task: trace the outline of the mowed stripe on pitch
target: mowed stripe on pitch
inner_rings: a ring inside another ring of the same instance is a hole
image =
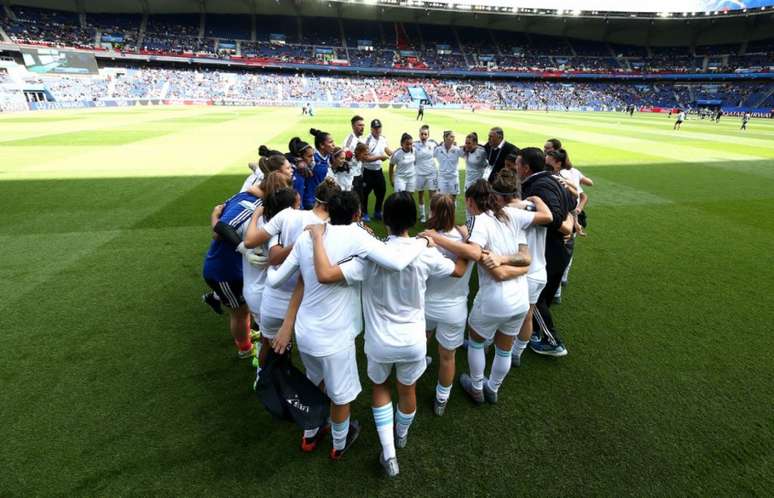
[[[724,151],[709,150],[704,148],[670,143],[665,147],[663,143],[637,138],[627,134],[613,133],[601,133],[582,131],[586,127],[581,119],[574,123],[568,121],[561,124],[537,120],[527,116],[523,116],[519,119],[509,121],[509,128],[520,131],[533,132],[542,132],[546,137],[555,136],[562,139],[571,139],[589,144],[602,145],[618,149],[622,151],[645,154],[660,157],[664,160],[670,162],[678,161],[685,162],[732,160],[755,160],[764,159],[763,157]],[[483,114],[474,119],[481,122],[492,122]]]

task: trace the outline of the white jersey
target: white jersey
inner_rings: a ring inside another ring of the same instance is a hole
[[[265,267],[260,268],[252,265],[249,261],[246,255],[243,255],[242,268],[243,266],[243,295],[250,310],[254,315],[260,315],[261,302],[267,273]],[[255,254],[259,254],[268,255],[268,244],[264,244],[249,251]],[[260,216],[255,224],[259,229],[262,228],[264,217]],[[247,226],[246,222],[243,226]]]
[[[295,324],[295,335],[300,352],[317,357],[328,356],[352,347],[352,342],[362,329],[362,318],[359,286],[349,286],[342,282],[333,284],[322,284],[317,280],[314,263],[314,257],[312,240],[308,232],[303,232],[299,237],[290,254],[281,267],[283,272],[290,274],[299,270],[304,282],[304,293]],[[341,226],[327,225],[323,243],[330,260],[337,263],[350,258],[356,247],[356,243],[351,237],[350,226]]]
[[[382,134],[377,138],[370,134],[369,134],[365,142],[368,147],[368,155],[380,156],[386,154],[385,150],[389,147],[387,140]],[[363,162],[363,169],[376,170],[382,170],[382,161],[377,160],[370,162]]]
[[[258,168],[256,166],[256,170],[252,174],[248,176],[244,182],[240,192],[244,192],[248,190],[252,186],[257,185],[263,180],[264,176],[263,172]]]
[[[547,278],[546,271],[545,249],[546,227],[534,224],[535,212],[524,210],[509,206],[506,206],[504,209],[511,219],[525,234],[530,253],[531,261],[527,276],[532,279],[538,281],[545,282]],[[534,203],[526,202],[534,207]]]
[[[425,298],[426,315],[440,321],[448,311],[460,305],[467,306],[467,302],[469,290],[469,280],[474,266],[472,262],[468,264],[466,272],[461,278],[450,277],[432,277],[428,280]],[[464,242],[462,234],[455,228],[442,234],[446,237],[457,242]],[[439,247],[438,249],[444,257],[456,263],[458,257],[449,251]]]
[[[415,169],[417,175],[437,175],[438,170],[434,161],[434,151],[438,144],[430,138],[426,142],[416,141],[413,145],[415,156]]]
[[[511,317],[521,313],[529,305],[527,281],[524,276],[502,282],[496,281],[489,273],[479,265],[478,269],[479,287],[474,306],[479,306],[484,315],[495,318],[502,318]],[[527,244],[525,232],[519,228],[518,224],[509,220],[504,222],[497,219],[491,211],[474,216],[469,242],[476,243],[483,249],[487,250],[496,255],[508,255],[517,253],[520,244]]]
[[[414,151],[406,152],[401,148],[394,152],[390,159],[390,164],[395,166],[395,175],[402,178],[411,178],[415,176],[415,155]]]
[[[366,143],[366,135],[364,134],[358,137],[352,131],[344,141],[342,147],[354,153],[356,147],[358,143]],[[350,163],[350,171],[353,177],[361,176],[363,167],[362,162],[357,160],[353,158],[353,159]]]
[[[478,173],[482,176],[489,165],[485,148],[479,145],[471,152],[467,152],[463,150],[462,153],[466,163],[466,171],[469,172],[473,171]]]
[[[680,112],[677,117],[677,121],[684,121],[686,116],[685,112]]]
[[[354,176],[360,176],[354,174],[353,163],[357,161],[351,161],[349,171],[342,171],[332,172],[332,170],[329,170],[336,183],[342,191],[352,191]]]
[[[274,245],[281,245],[286,247],[294,243],[307,225],[324,223],[324,221],[315,215],[313,211],[299,210],[291,208],[286,208],[264,225],[263,229],[273,237],[269,245],[269,249]],[[277,288],[266,287],[264,293],[261,305],[261,315],[277,318],[285,318],[289,302],[298,280],[298,272],[294,272],[291,277],[287,279],[283,285]]]
[[[427,280],[431,277],[445,277],[452,274],[455,266],[452,261],[442,256],[436,248],[425,248],[415,260],[400,272],[388,271],[372,263],[366,262],[358,258],[341,264],[340,267],[348,284],[363,283],[363,305],[365,321],[365,352],[369,359],[377,362],[388,363],[419,360],[424,358],[425,349],[414,347],[426,343],[426,332],[424,303]],[[412,243],[412,239],[399,237],[390,237],[386,244],[402,251],[407,245]]]
[[[459,159],[463,154],[462,149],[454,145],[449,150],[442,144],[434,149],[434,158],[438,161],[439,169],[439,178],[458,178],[458,167]]]

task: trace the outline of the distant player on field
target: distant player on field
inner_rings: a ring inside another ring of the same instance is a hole
[[[678,130],[682,127],[681,126],[685,120],[686,116],[686,113],[681,109],[679,109],[678,112],[677,119],[673,127],[674,130]]]
[[[416,120],[423,120],[424,116],[425,101],[424,100],[420,100]]]
[[[750,112],[746,112],[743,116],[740,130],[747,130],[747,125],[751,118],[751,114]]]

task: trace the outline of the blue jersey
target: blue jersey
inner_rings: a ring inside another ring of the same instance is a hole
[[[220,282],[227,281],[237,281],[242,280],[242,256],[231,243],[217,239],[212,241],[204,261],[203,272],[203,278]],[[261,204],[261,200],[246,191],[235,195],[226,201],[220,221],[228,224],[239,232],[250,220],[255,209]]]
[[[322,156],[319,151],[315,151],[314,156],[314,160],[313,173],[311,177],[306,179],[306,183],[304,193],[302,196],[302,201],[304,209],[313,209],[315,202],[315,194],[317,187],[327,177],[330,165],[329,156]]]

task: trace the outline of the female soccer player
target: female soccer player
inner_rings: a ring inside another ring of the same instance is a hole
[[[438,144],[433,140],[429,138],[430,129],[428,125],[423,125],[419,131],[419,141],[413,143],[415,157],[416,189],[418,193],[419,209],[420,222],[424,223],[426,219],[424,199],[425,190],[428,194],[428,199],[434,194],[438,187],[438,170],[434,160],[434,151]]]
[[[240,254],[232,243],[217,236],[211,243],[203,264],[203,277],[220,301],[229,308],[230,322],[230,331],[241,359],[253,357],[255,350],[250,339],[249,314],[242,291],[243,286],[242,259]],[[212,217],[213,228],[218,222],[227,224],[238,231],[244,231],[247,222],[261,201],[247,191],[237,194],[226,201],[222,207],[218,206],[213,212]]]
[[[375,239],[356,223],[360,215],[359,199],[354,192],[342,192],[329,199],[330,224],[311,226],[308,233],[301,234],[289,256],[278,270],[269,272],[268,285],[277,286],[298,270],[302,273],[298,286],[291,300],[287,316],[274,343],[275,350],[282,352],[290,341],[291,333],[295,329],[298,348],[309,378],[327,392],[332,402],[331,415],[334,442],[330,457],[339,460],[357,437],[360,428],[356,422],[349,424],[349,405],[360,391],[356,360],[354,339],[362,329],[359,285],[351,287],[339,284],[342,275],[327,275],[321,266],[329,266],[328,256],[340,261],[363,256],[395,271],[403,269],[425,250],[425,241],[412,241],[411,245],[396,250]],[[324,430],[319,429],[304,432],[302,448],[305,452],[314,450]],[[317,261],[325,257],[324,265]]]
[[[552,221],[553,217],[548,207],[539,197],[533,196],[524,201],[520,201],[520,181],[516,172],[508,169],[503,169],[496,177],[492,185],[493,190],[498,193],[505,207],[504,209],[514,222],[518,224],[520,229],[525,230],[531,260],[527,275],[527,280],[529,296],[529,310],[522,325],[512,350],[511,365],[516,367],[520,366],[521,357],[532,335],[532,313],[538,298],[546,282],[545,257],[545,244],[546,230],[544,226]],[[489,254],[482,259],[482,264],[488,268],[494,268],[503,262]],[[568,234],[571,230],[572,220],[568,218],[566,228]]]
[[[413,138],[407,133],[403,133],[400,142],[401,148],[394,152],[390,159],[389,166],[389,178],[395,192],[401,192],[406,191],[412,193],[416,190],[415,173],[415,156],[413,148]]]
[[[434,248],[428,248],[401,272],[389,271],[356,257],[333,268],[327,255],[314,261],[326,272],[333,271],[350,285],[362,282],[362,294],[366,333],[365,350],[368,361],[368,376],[374,384],[372,409],[382,449],[378,459],[389,477],[394,477],[400,472],[394,447],[403,448],[407,443],[408,431],[416,412],[415,384],[426,368],[426,347],[424,302],[427,280],[431,277],[463,276],[464,260],[456,264],[444,257]],[[387,245],[401,251],[410,248],[413,243],[407,232],[417,221],[416,203],[408,192],[392,193],[384,205],[384,221],[390,232]],[[388,381],[394,367],[396,374],[398,395],[397,424],[394,424],[390,387]]]
[[[291,251],[296,240],[306,226],[325,222],[328,218],[327,205],[330,198],[340,190],[333,179],[327,179],[318,186],[315,197],[316,201],[313,210],[285,209],[274,216],[260,228],[257,225],[257,216],[253,216],[244,237],[244,243],[247,248],[253,248],[269,242],[269,263],[274,266],[280,265]],[[295,273],[284,285],[278,288],[265,287],[262,298],[260,313],[260,328],[264,344],[273,340],[281,326],[298,279],[298,273]]]
[[[347,155],[350,155],[351,160],[352,153],[349,151],[340,147],[335,147],[331,155],[331,173],[342,191],[351,191],[353,188],[353,177],[351,164],[347,159]]]
[[[469,332],[468,360],[471,374],[461,374],[460,381],[462,388],[477,405],[486,401],[493,404],[497,402],[499,388],[511,368],[511,352],[514,338],[518,333],[529,308],[526,275],[530,261],[525,232],[511,218],[503,209],[502,203],[486,180],[481,179],[469,187],[465,193],[467,209],[475,216],[467,243],[460,243],[430,231],[423,233],[432,237],[437,245],[463,258],[479,262],[486,254],[498,256],[512,255],[518,247],[518,253],[505,259],[510,263],[491,268],[478,264],[479,289],[468,319]],[[495,344],[495,355],[488,380],[484,378],[486,359],[484,350],[485,342],[492,339]]]
[[[456,197],[459,193],[459,180],[458,163],[463,151],[455,144],[455,136],[453,132],[446,130],[443,135],[444,140],[442,145],[434,149],[434,157],[438,162],[439,167],[438,186],[438,191],[443,194],[451,194],[456,202]]]
[[[489,173],[486,168],[489,166],[486,151],[483,146],[479,145],[477,133],[471,132],[466,136],[465,143],[462,151],[466,162],[465,181],[465,191],[471,185],[481,178],[489,178]]]
[[[428,331],[435,331],[435,336],[438,343],[439,363],[439,370],[433,409],[437,416],[443,416],[449,398],[455,374],[455,351],[463,344],[465,328],[467,320],[467,306],[469,287],[469,281],[473,266],[463,259],[466,267],[462,278],[429,278],[425,298],[425,307],[426,327]],[[430,203],[430,217],[426,225],[427,229],[434,230],[440,235],[461,243],[467,239],[468,233],[466,226],[455,226],[455,204],[452,196],[445,194],[435,194]],[[445,249],[440,249],[443,255],[455,262],[460,258]]]
[[[329,133],[312,128],[308,131],[314,138],[314,143],[315,149],[314,156],[314,163],[311,176],[306,186],[305,193],[302,197],[302,203],[305,209],[312,209],[315,205],[315,200],[314,195],[318,186],[322,183],[329,173],[330,167],[330,156],[334,149],[334,141]]]

